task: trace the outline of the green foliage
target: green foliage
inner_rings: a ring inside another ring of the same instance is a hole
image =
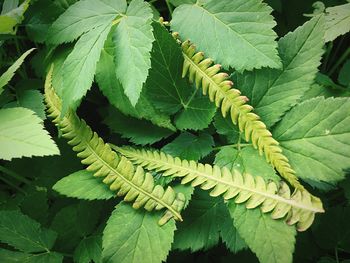
[[[254,68],[269,67],[276,68],[280,68],[280,60],[277,54],[275,38],[276,34],[272,29],[275,25],[273,18],[270,14],[272,9],[260,0],[238,1],[223,0],[221,1],[206,1],[202,4],[198,2],[192,5],[187,4],[179,6],[175,11],[171,23],[172,29],[180,33],[181,37],[185,39],[190,39],[197,45],[199,49],[204,51],[206,55],[226,67],[233,67],[239,71],[250,70]],[[206,40],[210,37],[210,41]]]
[[[174,220],[160,227],[157,223],[159,219],[159,213],[151,214],[144,211],[136,211],[129,206],[123,203],[119,203],[116,207],[108,221],[105,230],[104,228],[103,246],[103,250],[102,254],[104,262],[136,263],[139,262],[151,263],[156,262],[161,262],[165,260],[170,249],[175,229],[176,229]]]
[[[42,120],[36,116],[34,112],[24,108],[18,107],[16,108],[0,109],[0,146],[2,150],[0,154],[0,159],[10,160],[13,158],[36,156],[43,156],[59,154],[59,150],[54,142],[45,130],[43,130]]]
[[[318,182],[322,181],[333,184],[345,178],[343,170],[350,166],[350,152],[348,151],[350,134],[350,120],[349,116],[350,102],[349,98],[331,98],[325,99],[321,97],[303,102],[288,112],[281,122],[277,126],[274,130],[274,134],[276,138],[281,144],[287,156],[296,169],[298,175],[303,178]],[[320,148],[327,150],[319,151]],[[304,151],[300,151],[301,147]]]
[[[347,263],[350,259],[350,209],[350,133],[349,129],[350,95],[349,0],[304,1],[257,0],[4,0],[0,2],[0,224],[0,262],[51,263],[189,262],[222,263],[228,262],[267,263],[316,262]]]
[[[81,170],[74,173],[65,177],[60,180],[53,186],[53,190],[54,190],[65,196],[88,200],[97,200],[95,199],[104,200],[109,199],[114,197],[113,192],[109,190],[105,184],[102,184],[102,180],[98,180],[93,177],[93,173],[85,170]]]

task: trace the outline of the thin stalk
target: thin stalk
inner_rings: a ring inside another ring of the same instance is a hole
[[[329,75],[331,76],[339,66],[340,65],[342,64],[345,59],[347,59],[347,58],[350,54],[350,46],[342,55],[329,71]]]
[[[224,148],[238,148],[239,151],[242,148],[240,147],[244,147],[252,145],[253,144],[247,143],[238,143],[236,144],[232,144],[226,145],[215,147],[212,149],[215,151],[220,150]]]
[[[170,3],[169,4],[169,0],[165,0],[168,10],[169,10],[170,16],[172,16],[173,10],[173,9]]]
[[[22,194],[26,194],[26,192],[22,189],[16,185],[14,184],[6,178],[1,175],[0,176],[0,180],[1,180],[7,184],[11,187],[18,191],[24,193]]]
[[[0,172],[1,172],[8,175],[17,180],[23,183],[28,185],[31,184],[31,181],[10,170],[0,165]]]

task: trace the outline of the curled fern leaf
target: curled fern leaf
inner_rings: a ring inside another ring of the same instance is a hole
[[[142,166],[147,169],[162,172],[164,176],[182,177],[182,184],[191,183],[192,186],[199,186],[205,190],[210,190],[210,196],[217,196],[221,195],[227,200],[235,198],[235,203],[244,203],[249,210],[259,206],[264,213],[270,212],[273,219],[286,218],[287,223],[291,225],[296,223],[298,231],[305,231],[312,223],[316,213],[323,213],[322,203],[314,202],[309,193],[301,190],[296,190],[292,195],[287,184],[282,181],[279,186],[274,182],[265,182],[263,178],[259,176],[253,176],[249,174],[242,174],[234,169],[233,173],[226,168],[221,168],[215,165],[203,164],[192,161],[182,160],[159,151],[152,151],[141,149],[136,149],[129,147],[123,147],[123,148],[111,146],[116,150],[128,158],[135,164]]]
[[[246,141],[251,141],[254,147],[259,150],[260,156],[264,153],[266,158],[279,173],[284,178],[294,187],[300,190],[304,190],[304,188],[300,183],[295,175],[295,171],[291,167],[287,158],[282,152],[278,142],[273,138],[271,133],[260,119],[259,116],[252,112],[253,107],[247,104],[248,98],[241,95],[240,90],[232,88],[233,82],[228,79],[228,74],[220,72],[221,66],[218,64],[213,65],[213,61],[209,58],[205,59],[203,52],[196,52],[194,45],[187,40],[181,44],[184,57],[183,76],[189,75],[190,82],[196,82],[196,87],[202,87],[204,95],[208,94],[211,101],[215,103],[218,108],[221,108],[221,114],[225,117],[229,114],[233,123],[238,124],[240,132],[244,132]]]
[[[149,173],[145,173],[143,169],[139,166],[135,169],[131,162],[124,157],[119,155],[114,151],[86,124],[84,120],[79,119],[75,112],[69,111],[65,116],[61,118],[61,103],[60,99],[56,94],[51,85],[51,71],[47,77],[45,85],[45,98],[48,109],[49,116],[53,118],[53,122],[57,125],[62,132],[64,138],[68,139],[73,149],[82,160],[82,164],[87,165],[87,170],[93,172],[95,177],[104,177],[103,182],[108,185],[112,191],[117,191],[117,196],[124,196],[125,201],[133,202],[133,207],[136,209],[143,207],[148,211],[166,208],[168,210],[159,223],[163,224],[172,217],[178,220],[182,220],[180,212],[184,204],[184,195],[180,193],[176,194],[170,186],[165,191],[162,186],[154,184],[153,176]]]

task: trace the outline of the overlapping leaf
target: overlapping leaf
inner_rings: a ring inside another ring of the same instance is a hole
[[[237,1],[225,0],[218,1],[212,0],[202,3],[198,2],[194,4],[185,4],[180,6],[175,10],[171,24],[173,30],[179,32],[183,40],[189,39],[197,45],[200,50],[204,51],[207,56],[226,67],[233,67],[240,71],[264,67],[278,68],[281,66],[277,51],[277,43],[274,41],[277,36],[272,29],[276,24],[273,18],[270,14],[272,9],[260,0],[239,0]]]

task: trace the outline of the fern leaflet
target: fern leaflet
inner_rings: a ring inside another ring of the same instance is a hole
[[[159,151],[152,151],[141,149],[135,149],[131,147],[125,147],[121,148],[112,145],[113,148],[131,160],[134,164],[142,166],[147,169],[162,172],[164,176],[182,177],[182,184],[191,183],[192,186],[199,186],[205,190],[210,190],[210,196],[217,196],[221,195],[227,200],[235,198],[235,203],[244,203],[249,210],[259,206],[264,213],[270,212],[273,219],[286,218],[287,223],[291,225],[297,223],[297,228],[300,232],[306,230],[312,223],[316,213],[320,213],[324,212],[322,203],[314,202],[309,193],[305,191],[295,190],[292,195],[287,184],[282,181],[279,186],[274,182],[270,182],[266,183],[262,177],[248,174],[242,174],[235,170],[231,172],[226,168],[220,168],[215,165],[203,164],[192,161],[182,160],[177,157],[175,158],[169,155]]]
[[[46,78],[45,89],[45,99],[48,109],[49,115],[62,132],[64,138],[69,139],[68,143],[72,146],[78,157],[82,159],[82,163],[87,166],[87,170],[93,172],[95,177],[104,177],[103,182],[108,185],[112,191],[117,191],[117,196],[124,196],[124,200],[129,202],[133,201],[133,207],[136,209],[143,207],[148,211],[166,208],[168,210],[159,223],[163,224],[173,217],[177,220],[182,220],[180,212],[184,204],[185,198],[182,193],[176,194],[170,186],[165,191],[162,186],[154,184],[153,176],[149,173],[145,173],[141,166],[135,169],[131,162],[124,157],[119,155],[114,151],[96,133],[92,131],[90,127],[73,112],[69,111],[65,116],[61,118],[61,100],[56,94],[51,85],[51,81],[52,69]]]

